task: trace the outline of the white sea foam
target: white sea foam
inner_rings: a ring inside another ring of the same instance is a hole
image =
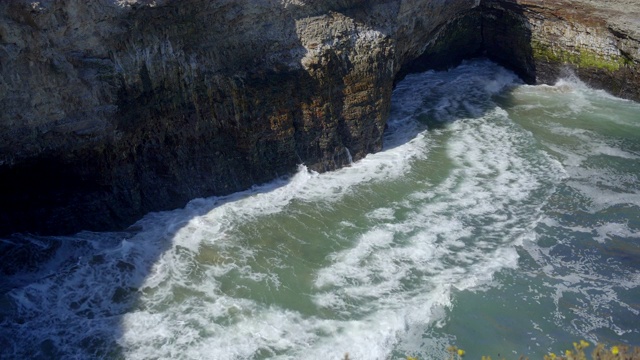
[[[487,97],[514,81],[510,73],[487,81],[478,74],[471,84],[487,86],[468,100],[456,93],[451,100],[437,102],[438,119],[452,121],[457,113],[468,117],[468,121],[455,122],[447,132],[453,137],[447,151],[454,164],[454,172],[438,186],[409,194],[405,200],[372,209],[366,216],[373,226],[354,239],[344,239],[354,245],[329,254],[327,266],[318,269],[314,275],[311,299],[318,308],[338,315],[337,319],[309,316],[272,305],[262,305],[257,299],[241,301],[216,285],[232,274],[244,283],[245,279],[264,284],[280,282],[257,268],[255,262],[259,256],[254,248],[243,246],[233,229],[241,224],[280,213],[296,202],[319,202],[330,208],[361,184],[397,179],[411,170],[411,162],[424,157],[433,141],[428,133],[419,133],[414,118],[425,111],[424,100],[414,101],[415,93],[399,99],[406,117],[389,123],[401,129],[386,138],[392,143],[387,151],[370,156],[348,168],[327,174],[314,174],[302,168],[290,183],[267,192],[252,193],[231,202],[224,202],[206,214],[195,218],[174,235],[173,248],[183,247],[194,253],[205,244],[234,251],[232,257],[215,261],[204,271],[209,287],[203,292],[201,280],[189,285],[189,260],[176,257],[173,250],[162,255],[153,268],[175,269],[162,276],[173,279],[164,283],[179,283],[211,299],[188,304],[187,309],[172,308],[172,313],[185,315],[158,316],[142,309],[125,315],[123,342],[130,357],[165,356],[193,358],[212,353],[219,359],[246,358],[259,355],[277,358],[293,358],[302,354],[308,358],[339,358],[347,351],[353,359],[381,359],[387,357],[400,335],[408,328],[437,321],[442,314],[438,309],[450,305],[451,286],[466,289],[491,281],[493,273],[505,267],[515,267],[517,255],[513,247],[528,229],[540,204],[536,202],[530,204],[532,210],[516,210],[513,204],[527,200],[532,192],[541,189],[544,162],[532,165],[516,154],[531,144],[530,135],[509,125],[506,112],[498,108],[490,109]],[[170,338],[190,339],[183,352],[171,347],[165,352],[156,344],[170,329],[175,332]],[[145,284],[152,290],[164,282],[157,279],[162,270],[156,270]],[[166,294],[158,300],[142,296],[141,302],[166,302],[171,296],[171,290],[155,290]],[[160,333],[142,339],[138,334],[150,325]],[[408,206],[412,209],[406,220],[398,222],[395,214]],[[480,216],[503,222],[486,226],[476,223]],[[428,83],[433,80],[412,76],[408,81]],[[194,333],[191,317],[203,330]],[[441,96],[445,98],[453,85],[447,85]],[[404,137],[404,142],[393,143],[394,136]],[[469,81],[463,73],[455,81]],[[220,326],[218,317],[231,324]],[[229,316],[232,310],[241,315]],[[427,202],[420,199],[440,199]]]
[[[385,150],[332,173],[318,174],[302,166],[294,176],[226,197],[194,200],[184,209],[150,215],[136,225],[142,230],[101,243],[99,234],[81,242],[92,245],[76,253],[68,251],[69,260],[59,273],[10,292],[28,325],[11,329],[33,344],[38,337],[57,339],[69,357],[93,357],[75,334],[88,334],[117,342],[124,358],[227,359],[275,358],[338,359],[348,352],[351,359],[387,359],[397,348],[407,349],[405,338],[420,339],[426,330],[443,321],[456,291],[473,289],[492,284],[497,271],[518,266],[517,246],[526,245],[540,259],[553,255],[543,248],[536,249],[534,230],[542,219],[547,227],[559,224],[541,215],[541,210],[572,164],[560,163],[539,149],[532,133],[515,123],[490,97],[518,83],[513,74],[486,61],[467,63],[452,72],[410,75],[396,88]],[[597,234],[603,240],[617,235],[636,236],[637,231],[623,224],[598,227]],[[561,279],[565,287],[581,281],[568,275]],[[630,287],[640,276],[634,275],[626,279]],[[544,269],[555,277],[553,266]],[[616,147],[601,152],[616,153]]]
[[[610,240],[614,237],[635,238],[640,238],[640,231],[635,231],[629,228],[628,224],[617,223],[607,223],[597,227],[596,231],[598,235],[595,239],[599,242],[603,243]]]
[[[570,328],[574,335],[586,337],[599,341],[598,335],[612,331],[621,337],[630,334],[628,339],[637,338],[637,326],[628,318],[638,316],[638,310],[619,294],[639,286],[640,273],[636,266],[629,266],[638,255],[632,241],[639,236],[635,215],[640,206],[640,201],[636,167],[639,155],[633,141],[624,141],[632,137],[640,123],[637,116],[640,107],[635,103],[615,98],[601,91],[594,90],[572,79],[561,81],[553,87],[526,87],[516,91],[516,103],[520,95],[528,99],[548,91],[556,95],[541,98],[539,109],[544,109],[546,114],[531,112],[539,118],[531,119],[553,134],[544,140],[544,144],[562,163],[565,174],[561,189],[542,222],[544,226],[538,230],[544,240],[542,247],[532,241],[524,242],[525,247],[543,272],[546,291],[552,294],[555,305],[554,319],[557,327]],[[544,118],[544,114],[555,119]]]
[[[521,96],[526,99],[542,94],[546,91],[559,92],[556,97],[544,98],[539,105],[548,108],[547,113],[551,113],[559,120],[550,121],[539,115],[537,123],[556,136],[543,140],[543,144],[556,155],[562,163],[568,178],[567,184],[579,192],[581,196],[589,199],[589,203],[584,205],[593,213],[619,205],[640,205],[639,189],[637,185],[637,174],[618,169],[614,165],[625,161],[630,166],[640,163],[640,155],[635,147],[627,145],[634,143],[630,140],[625,140],[629,132],[633,132],[640,125],[635,114],[640,110],[637,104],[628,101],[617,99],[603,92],[591,89],[575,79],[560,80],[555,86],[524,87],[516,91],[516,102],[521,101],[517,98]],[[618,108],[623,108],[622,112],[617,112]],[[557,141],[558,136],[565,141]]]
[[[615,205],[634,204],[640,206],[640,190],[637,186],[637,174],[626,174],[615,169],[607,168],[606,162],[602,166],[586,165],[593,159],[600,157],[625,159],[637,163],[639,159],[638,155],[606,143],[592,132],[555,127],[554,131],[572,136],[581,140],[578,145],[547,145],[551,150],[561,155],[565,170],[570,178],[566,183],[591,200],[589,205],[590,212],[597,212]]]

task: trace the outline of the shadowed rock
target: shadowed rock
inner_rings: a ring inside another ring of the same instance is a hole
[[[513,69],[528,82],[553,82],[564,69],[570,69],[590,83],[624,97],[640,100],[638,34],[638,5],[609,9],[587,0],[554,2],[510,0],[465,1],[395,0],[359,1],[246,0],[206,1],[65,0],[61,1],[13,1],[0,4],[0,235],[23,231],[47,234],[124,228],[150,211],[178,208],[193,198],[231,193],[293,172],[300,162],[317,171],[331,170],[361,158],[380,149],[394,81],[410,71],[451,67],[468,57],[485,55]]]

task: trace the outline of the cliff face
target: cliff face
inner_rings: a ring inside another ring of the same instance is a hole
[[[103,230],[127,226],[147,212],[178,207],[195,197],[228,194],[291,172],[301,163],[320,171],[336,168],[380,149],[394,76],[403,64],[419,55],[438,28],[477,6],[475,1],[382,1],[340,0],[315,2],[263,0],[208,1],[204,0],[166,1],[62,0],[37,2],[17,1],[0,3],[0,183],[0,231],[72,232],[82,229]]]
[[[590,5],[588,0],[555,2],[553,6],[540,1],[400,0],[217,0],[150,1],[134,0],[51,0],[36,2],[18,0],[0,3],[0,213],[0,235],[22,230],[49,233],[112,229],[127,226],[147,212],[180,207],[192,198],[230,193],[293,171],[300,162],[318,171],[334,169],[380,149],[393,82],[409,70],[452,66],[462,58],[484,54],[516,70],[528,81],[552,81],[567,64],[581,76],[620,95],[638,99],[638,37],[629,24],[613,27],[611,10]]]
[[[487,54],[495,60],[514,69],[527,81],[533,83],[554,83],[559,77],[574,74],[590,85],[607,90],[614,95],[640,101],[640,20],[640,3],[633,0],[622,0],[603,2],[592,0],[566,0],[552,1],[534,0],[485,0],[483,4],[483,37]]]

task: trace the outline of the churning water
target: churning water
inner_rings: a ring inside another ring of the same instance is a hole
[[[465,349],[469,357],[489,356],[515,358],[521,353],[539,359],[543,353],[565,349],[576,339],[640,345],[640,104],[615,98],[568,78],[553,86],[525,86],[510,72],[486,60],[469,61],[454,70],[410,75],[395,89],[385,150],[337,171],[318,175],[302,166],[295,176],[226,197],[193,200],[184,210],[149,214],[127,233],[81,233],[72,237],[15,236],[4,240],[5,244],[24,242],[43,253],[37,267],[19,267],[1,280],[0,353],[7,358],[241,359],[341,359],[347,351],[352,359],[444,358],[445,347],[451,343]]]

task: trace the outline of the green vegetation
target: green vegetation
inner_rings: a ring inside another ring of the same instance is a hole
[[[632,61],[622,56],[608,58],[587,49],[578,48],[576,53],[557,47],[553,47],[539,42],[533,41],[531,44],[533,51],[534,58],[541,59],[552,62],[572,64],[582,68],[591,68],[604,69],[610,71],[616,71],[625,66],[629,65]]]
[[[631,348],[625,345],[616,345],[609,348],[602,344],[598,344],[591,353],[591,360],[640,360],[640,347]],[[589,347],[590,343],[584,340],[580,340],[580,342],[573,342],[573,350],[566,350],[558,356],[554,352],[544,356],[544,360],[589,360],[584,350]],[[449,346],[447,349],[449,356],[447,360],[461,360],[466,354],[465,350],[454,346]],[[417,357],[407,356],[405,360],[421,360]],[[491,356],[482,356],[480,360],[492,360]],[[351,360],[348,353],[344,356],[343,360]],[[519,360],[528,360],[528,357],[520,356]]]
[[[625,345],[618,345],[607,348],[602,344],[598,344],[591,353],[591,360],[640,360],[640,347],[631,348]],[[544,360],[589,360],[584,350],[589,347],[590,343],[582,339],[580,342],[573,342],[573,350],[566,350],[558,356],[554,352],[544,356]],[[451,346],[446,349],[449,354],[448,360],[461,360],[465,355],[465,351],[455,346]],[[411,356],[407,356],[406,360],[420,360],[419,358]],[[492,360],[491,356],[482,356],[480,360]],[[528,360],[528,358],[521,356],[518,360]],[[344,360],[349,360],[347,355]]]
[[[631,348],[625,345],[618,345],[607,348],[602,344],[598,344],[592,352],[591,357],[592,360],[640,360],[640,347]],[[573,342],[573,350],[565,350],[564,354],[558,355],[552,353],[545,355],[544,360],[587,360],[588,358],[584,350],[591,345],[582,339],[579,343]]]

